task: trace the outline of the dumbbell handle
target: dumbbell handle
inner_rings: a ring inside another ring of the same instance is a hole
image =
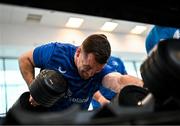
[[[143,100],[138,102],[138,106],[143,106],[147,104],[153,100],[151,99],[154,99],[153,95],[151,94],[153,93],[149,93]]]

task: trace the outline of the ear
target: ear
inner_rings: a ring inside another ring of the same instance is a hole
[[[76,51],[76,55],[78,58],[81,52],[81,47],[78,47]]]

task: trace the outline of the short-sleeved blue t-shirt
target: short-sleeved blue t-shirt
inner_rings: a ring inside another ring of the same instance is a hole
[[[68,82],[68,89],[65,96],[62,98],[51,107],[48,109],[51,111],[59,111],[67,108],[73,104],[78,104],[80,105],[82,109],[88,109],[91,100],[94,93],[98,90],[101,85],[100,84],[104,76],[109,73],[113,71],[113,70],[105,65],[105,66],[102,71],[96,74],[92,77],[87,80],[82,79],[79,74],[74,62],[74,57],[77,47],[73,45],[65,43],[51,42],[53,43],[46,44],[38,47],[34,49],[33,55],[33,59],[36,67],[38,67],[42,69],[51,69],[60,72]]]
[[[107,64],[109,68],[110,66],[112,70],[113,68],[113,71],[118,72],[124,75],[125,74],[127,74],[124,63],[123,62],[120,58],[113,56],[111,56],[108,60]],[[101,86],[99,90],[100,92],[106,99],[111,100],[116,94],[115,92],[111,91],[112,90],[106,88],[102,86]],[[97,101],[94,99],[92,99],[92,103],[91,101],[93,109],[97,109],[101,107],[101,104]]]
[[[164,27],[156,25],[155,25],[149,33],[146,39],[145,45],[147,54],[149,54],[149,53],[156,44],[163,40],[170,38],[175,38],[179,39],[180,37],[179,29],[170,27]]]

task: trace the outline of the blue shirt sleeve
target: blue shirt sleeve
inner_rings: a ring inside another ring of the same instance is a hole
[[[117,72],[119,72],[124,75],[128,73],[127,72],[125,68],[125,66],[122,60],[120,59],[118,59],[119,63],[119,65],[117,69]]]
[[[127,72],[125,68],[125,66],[123,62],[120,58],[113,56],[111,56],[108,61],[107,64],[113,69],[118,72],[122,74],[127,74]]]
[[[55,47],[55,44],[53,43],[48,43],[50,44],[46,44],[35,48],[33,54],[33,59],[36,67],[43,68],[41,69],[46,68],[46,64],[47,65],[50,58]]]

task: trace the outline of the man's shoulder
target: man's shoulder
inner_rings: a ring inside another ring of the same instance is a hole
[[[114,68],[113,68],[107,64],[106,64],[102,70],[99,74],[102,76],[104,76],[112,72],[114,72]]]

